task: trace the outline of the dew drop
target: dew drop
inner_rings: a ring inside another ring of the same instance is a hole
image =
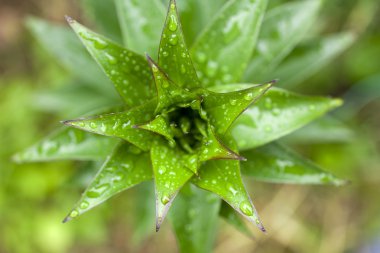
[[[237,101],[235,99],[231,99],[230,102],[231,105],[236,105]]]
[[[69,216],[72,218],[74,218],[78,216],[79,214],[80,213],[76,210],[75,210],[71,211],[71,212]]]
[[[218,67],[218,63],[213,61],[209,61],[206,67],[206,74],[210,77],[214,77],[217,73]]]
[[[162,166],[160,168],[159,166],[158,172],[160,175],[164,174],[166,171],[166,167]]]
[[[85,209],[88,208],[89,204],[87,201],[84,201],[80,203],[80,207],[81,209]]]
[[[176,34],[172,34],[169,40],[169,43],[174,46],[177,45],[178,41],[178,36]]]
[[[107,59],[110,64],[114,65],[118,62],[116,58],[113,56],[107,53],[106,55],[105,53],[105,55]]]
[[[90,124],[90,128],[95,129],[97,126],[95,122],[91,122]]]
[[[95,48],[98,49],[104,49],[108,46],[107,42],[106,42],[103,40],[99,38],[93,38]]]
[[[168,25],[169,30],[173,32],[177,30],[178,26],[178,24],[175,16],[174,15],[170,15],[169,20],[169,27]]]
[[[161,200],[162,204],[167,205],[165,204],[169,203],[170,199],[167,195],[163,195],[165,196],[162,196]]]
[[[165,57],[169,56],[168,55],[168,53],[169,52],[166,51],[162,52],[162,55]]]
[[[244,99],[248,101],[252,100],[253,96],[253,94],[251,93],[247,93],[244,97]]]
[[[233,194],[234,197],[236,195],[238,191],[234,188],[232,184],[228,183],[227,186],[228,190]]]
[[[248,201],[245,201],[241,202],[241,203],[239,207],[242,212],[246,215],[248,216],[252,216],[253,214],[253,210],[249,202]]]

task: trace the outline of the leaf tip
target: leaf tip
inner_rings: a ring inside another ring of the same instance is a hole
[[[75,21],[75,20],[69,16],[67,15],[64,16],[66,20],[70,25],[76,22]]]
[[[343,105],[344,101],[342,99],[338,98],[335,98],[331,100],[331,107],[339,107]]]
[[[63,225],[64,224],[72,220],[73,219],[69,216],[71,215],[67,215],[62,221]]]

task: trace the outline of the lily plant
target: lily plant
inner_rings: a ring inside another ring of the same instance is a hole
[[[258,85],[255,80],[263,79],[265,70],[271,74],[270,62],[280,62],[300,39],[294,38],[288,44],[264,38],[275,31],[279,32],[280,26],[265,26],[287,10],[295,11],[296,4],[281,6],[264,17],[268,0],[236,0],[222,1],[224,5],[189,47],[183,31],[175,0],[170,0],[162,30],[156,29],[164,12],[161,1],[131,1],[117,0],[116,5],[126,37],[126,47],[89,29],[67,16],[67,21],[89,53],[113,84],[123,103],[117,106],[110,100],[108,107],[97,110],[94,114],[62,122],[67,126],[15,157],[19,161],[36,161],[62,159],[95,160],[104,159],[103,164],[77,203],[65,218],[64,222],[76,218],[115,195],[146,181],[154,181],[156,214],[156,232],[160,228],[169,212],[182,252],[209,252],[201,245],[202,239],[196,233],[209,234],[204,238],[210,238],[219,215],[238,228],[244,226],[238,214],[250,221],[261,230],[265,230],[242,179],[242,175],[258,180],[281,183],[324,184],[341,185],[344,181],[323,170],[276,140],[294,131],[342,104],[340,99],[305,96],[274,87],[281,84],[276,75]],[[320,5],[313,1],[297,5],[307,5],[314,12],[304,20],[313,19]],[[133,17],[137,13],[147,13],[140,23]],[[88,68],[78,69],[86,76]],[[153,40],[161,33],[160,41]],[[260,33],[263,37],[256,43]],[[259,33],[263,22],[263,31]],[[258,44],[257,53],[253,53]]]

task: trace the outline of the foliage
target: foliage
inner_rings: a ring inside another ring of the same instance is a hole
[[[303,58],[287,59],[281,63],[301,39],[311,25],[307,22],[294,22],[288,19],[296,17],[303,18],[312,23],[313,16],[321,4],[317,1],[309,6],[285,4],[270,10],[264,20],[266,1],[229,1],[194,42],[186,40],[187,28],[182,31],[174,0],[170,4],[158,51],[151,39],[160,34],[158,18],[162,16],[162,12],[146,15],[143,0],[122,8],[125,1],[116,1],[121,22],[121,29],[127,48],[91,31],[69,18],[70,24],[90,53],[115,86],[124,104],[119,106],[111,89],[103,87],[110,82],[99,76],[99,71],[90,69],[83,74],[83,69],[93,65],[88,58],[71,52],[84,52],[75,48],[67,41],[70,36],[64,27],[57,43],[46,36],[46,32],[55,26],[39,20],[33,20],[29,23],[31,27],[54,53],[65,56],[70,51],[74,60],[68,60],[66,64],[77,77],[92,85],[87,89],[100,91],[95,96],[105,93],[107,103],[94,104],[92,109],[106,105],[112,106],[96,116],[70,120],[63,123],[89,132],[118,138],[109,138],[87,133],[74,129],[64,129],[16,156],[20,162],[62,159],[97,160],[105,159],[104,163],[78,203],[65,220],[74,218],[121,191],[153,177],[155,182],[157,211],[156,223],[158,229],[178,192],[178,200],[174,202],[170,217],[179,241],[180,248],[185,252],[209,252],[214,236],[214,222],[210,222],[210,229],[203,229],[199,213],[211,209],[209,220],[215,220],[218,213],[236,226],[236,217],[219,212],[220,202],[215,196],[198,188],[203,188],[218,195],[238,212],[263,229],[240,176],[240,165],[242,174],[255,179],[273,182],[327,184],[339,185],[344,182],[274,141],[296,130],[341,104],[340,100],[327,98],[303,96],[282,89],[272,88],[274,80],[262,85],[247,84],[248,81],[258,82],[281,76],[280,82],[298,83],[323,66],[353,41],[353,36],[347,33],[320,40],[316,47],[308,47]],[[141,22],[130,28],[124,20],[136,20],[140,18]],[[142,55],[146,50],[158,62],[149,57],[147,62]],[[282,27],[286,23],[300,26],[287,29]],[[313,60],[322,53],[326,55],[320,62]],[[73,105],[79,111],[87,109],[81,104]],[[264,29],[273,33],[259,33],[262,22]],[[309,70],[299,71],[304,64],[310,66]],[[160,1],[155,1],[159,10],[164,8]],[[194,1],[193,5],[208,5],[201,1]],[[294,12],[294,15],[280,15],[286,11]],[[281,37],[283,29],[291,32]],[[336,45],[326,50],[322,45]],[[150,21],[144,15],[154,17]],[[190,20],[184,20],[183,25],[188,24]],[[138,18],[135,13],[144,13]],[[148,163],[150,155],[153,164]],[[262,70],[263,65],[270,70]],[[191,45],[187,51],[186,44]]]

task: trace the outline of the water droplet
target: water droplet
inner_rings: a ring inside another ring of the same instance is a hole
[[[244,99],[248,101],[252,100],[253,96],[254,95],[250,92],[251,93],[247,93],[244,97]]]
[[[217,73],[218,67],[218,63],[213,61],[209,61],[207,64],[206,69],[206,74],[210,77],[214,77]]]
[[[168,88],[169,86],[169,82],[167,81],[163,81],[162,84],[163,89],[164,88]]]
[[[113,56],[107,53],[105,55],[109,63],[114,65],[115,64],[119,61],[116,60],[118,59]]]
[[[180,69],[180,70],[182,74],[185,74],[186,72],[186,68],[182,63]]]
[[[161,199],[162,204],[167,205],[165,204],[169,203],[170,199],[169,196],[165,195],[163,195]]]
[[[94,41],[94,45],[96,49],[104,49],[108,46],[107,42],[106,42],[103,40],[99,38],[93,38],[92,40]]]
[[[97,126],[95,122],[91,122],[90,124],[90,128],[94,129],[98,127]]]
[[[169,43],[174,46],[177,45],[178,41],[178,36],[176,34],[172,34],[169,40]]]
[[[236,105],[237,101],[235,99],[231,99],[230,102],[231,105]]]
[[[170,6],[171,10],[175,10],[175,4],[172,3]]]
[[[241,203],[239,207],[242,212],[246,215],[248,216],[252,216],[253,214],[253,210],[249,202],[248,201],[245,201],[241,202]]]
[[[92,198],[98,198],[100,195],[100,193],[95,191],[89,191],[86,193],[87,197]]]
[[[166,171],[167,170],[166,167],[162,166],[160,168],[159,166],[158,172],[160,175],[164,174]]]
[[[206,61],[207,57],[207,55],[205,53],[201,52],[197,52],[196,54],[196,58],[198,62],[203,63]]]
[[[231,183],[228,183],[227,186],[228,190],[233,194],[234,197],[236,195],[238,191],[235,189]]]
[[[103,123],[102,122],[100,130],[103,132],[106,132],[107,128],[107,126]]]
[[[85,125],[85,123],[83,122],[78,122],[77,126],[78,125],[80,127],[84,127]]]
[[[87,201],[84,201],[80,203],[80,207],[81,209],[85,209],[88,208],[89,204]]]
[[[162,52],[162,55],[165,57],[169,56],[168,55],[168,53],[169,52],[166,51]]]
[[[78,216],[79,214],[80,213],[76,210],[75,210],[71,211],[71,212],[69,216],[72,218],[74,218]]]
[[[169,27],[168,25],[169,30],[173,32],[177,30],[178,26],[178,24],[175,16],[174,15],[170,15],[169,20]]]

